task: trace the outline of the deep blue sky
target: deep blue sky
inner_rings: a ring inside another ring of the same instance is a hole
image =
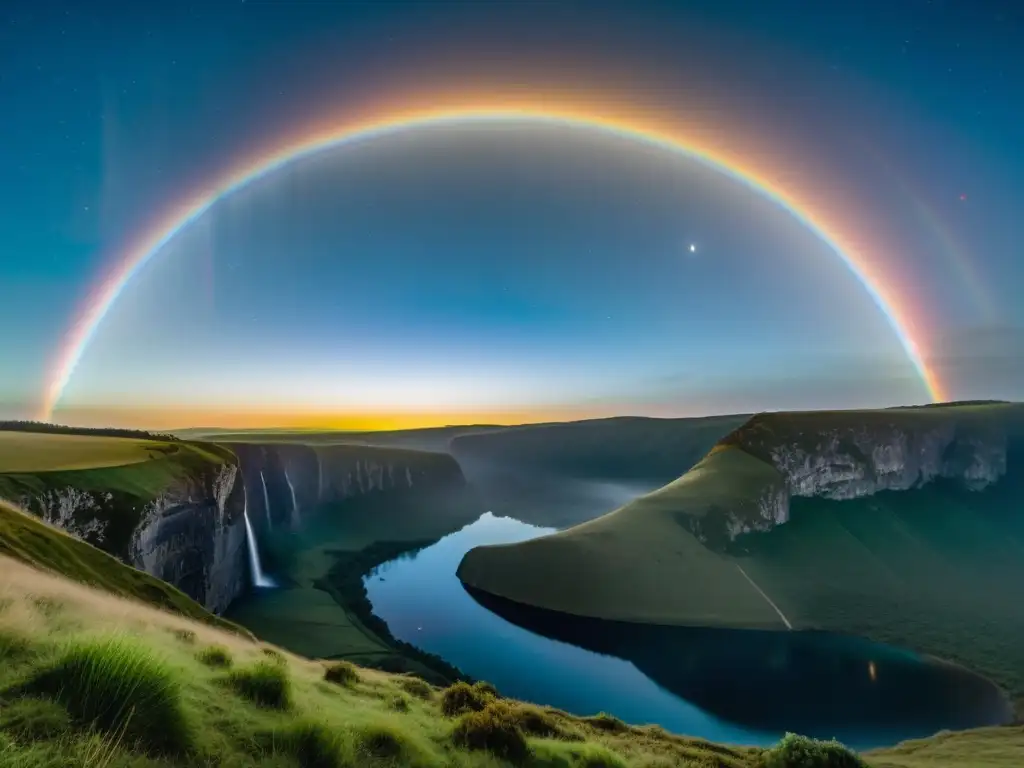
[[[928,317],[926,355],[955,397],[1024,397],[1024,98],[1024,11],[1007,2],[906,0],[896,3],[773,1],[581,3],[283,2],[8,2],[0,16],[0,417],[35,414],[60,340],[96,281],[131,241],[191,191],[325,112],[344,115],[346,107],[475,82],[529,90],[551,85],[627,95],[685,118],[696,111],[791,156],[859,205],[849,217],[884,239],[903,294]],[[269,177],[221,205],[167,247],[133,283],[101,328],[73,378],[56,418],[67,421],[174,424],[292,419],[289,414],[462,410],[469,414],[516,410],[540,416],[603,413],[687,414],[768,408],[859,406],[921,401],[925,394],[864,289],[826,248],[787,214],[727,178],[628,142],[569,130],[514,125],[433,129],[330,152]]]

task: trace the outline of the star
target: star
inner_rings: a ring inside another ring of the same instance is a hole
[[[689,252],[692,253],[696,253],[696,245],[691,243],[688,248]]]

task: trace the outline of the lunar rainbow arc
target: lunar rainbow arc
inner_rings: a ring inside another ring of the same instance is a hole
[[[537,108],[428,110],[394,115],[380,120],[345,125],[316,132],[257,157],[177,207],[124,254],[110,274],[89,296],[85,308],[69,331],[47,383],[41,414],[42,420],[50,420],[76,368],[103,319],[139,269],[152,259],[168,242],[226,196],[295,161],[338,146],[382,137],[390,134],[437,125],[518,120],[580,128],[611,134],[687,157],[728,176],[782,207],[830,247],[859,281],[885,317],[933,402],[944,400],[944,391],[935,373],[928,368],[909,329],[908,319],[877,276],[870,274],[866,260],[831,226],[788,192],[745,162],[695,141],[636,121],[612,118],[586,112],[563,111],[546,106]]]

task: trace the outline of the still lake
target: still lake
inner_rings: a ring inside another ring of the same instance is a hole
[[[575,619],[469,594],[455,574],[464,553],[479,545],[519,542],[555,531],[487,513],[471,524],[420,551],[383,564],[364,579],[374,613],[386,621],[394,637],[438,655],[474,678],[491,681],[503,695],[553,706],[581,716],[606,712],[634,724],[656,723],[673,732],[734,744],[768,745],[789,729],[822,738],[835,737],[858,749],[887,745],[936,732],[998,723],[1005,719],[1007,703],[994,685],[968,671],[903,650],[859,639],[821,633],[664,628]]]

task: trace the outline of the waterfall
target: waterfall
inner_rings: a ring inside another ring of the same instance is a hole
[[[263,588],[276,586],[275,582],[264,574],[261,567],[258,552],[257,544],[249,519],[246,509],[243,513],[245,526],[248,551],[253,584],[256,587]]]
[[[285,479],[290,491],[291,499],[291,514],[292,526],[297,528],[300,523],[299,515],[294,486],[287,472],[286,468],[284,472]]]
[[[267,487],[263,471],[261,469],[260,473],[266,517],[267,521],[268,531],[272,528],[272,524],[270,510],[270,505]]]

